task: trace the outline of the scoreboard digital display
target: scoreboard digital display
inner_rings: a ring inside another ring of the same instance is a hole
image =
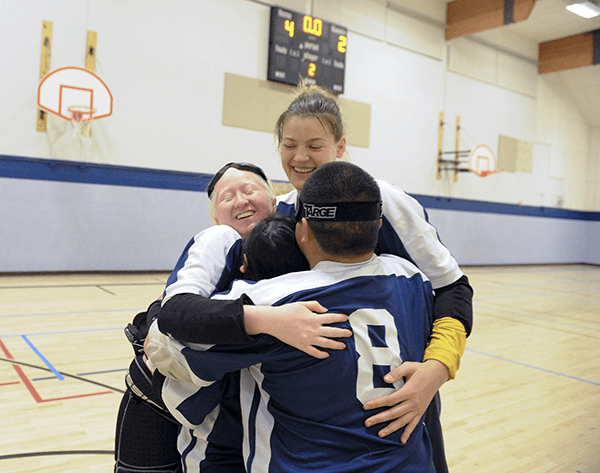
[[[342,27],[301,13],[283,9],[278,7],[271,7],[268,64],[267,80],[296,85],[300,82],[300,77],[304,78],[307,84],[316,84],[330,90],[336,94],[344,93],[345,62],[347,42],[347,28]]]

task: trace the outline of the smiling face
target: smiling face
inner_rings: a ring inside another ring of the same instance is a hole
[[[271,198],[265,186],[258,175],[254,173],[231,168],[226,171],[216,185],[214,191],[216,199],[216,215],[215,219],[218,224],[228,225],[234,229],[245,239],[255,225],[275,211],[275,200]]]
[[[301,190],[308,176],[321,165],[342,157],[345,151],[346,140],[343,136],[336,142],[330,130],[315,117],[294,117],[289,119],[283,128],[280,150],[282,166],[290,182],[297,190]]]

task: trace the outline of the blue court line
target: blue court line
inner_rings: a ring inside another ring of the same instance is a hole
[[[109,370],[99,371],[84,373],[79,373],[78,376],[86,376],[102,374],[118,372],[126,371],[129,369],[127,368],[123,368],[121,369],[117,369]]]
[[[589,327],[584,325],[578,325],[573,323],[569,323],[550,319],[542,317],[537,317],[517,312],[491,306],[488,306],[484,309],[493,311],[499,313],[512,315],[518,317],[526,318],[541,322],[556,324],[587,330],[596,331],[600,331],[600,328]],[[486,314],[477,314],[483,316],[490,315]]]
[[[117,372],[124,372],[128,370],[128,368],[124,368],[122,369],[109,370],[94,372],[84,373],[80,373],[76,376],[90,376],[100,374],[112,373]],[[41,377],[39,378],[33,378],[32,381],[39,381],[52,380],[56,378],[52,377]]]
[[[524,363],[504,358],[480,351],[467,348],[466,351],[468,351],[499,360],[530,368],[540,371],[574,380],[579,381],[597,386],[600,386],[600,383],[595,382],[557,372],[538,367]]]
[[[41,353],[28,339],[25,335],[22,335],[22,337],[25,341],[32,349],[50,370],[55,374],[58,379],[62,381],[65,380],[65,379],[61,373],[57,370],[53,366]]]
[[[548,283],[540,283],[518,284],[502,285],[502,289],[511,288],[530,288],[552,286],[558,286],[556,285],[564,286],[580,284],[599,283],[600,279],[591,279],[584,281],[560,281]],[[480,290],[493,290],[498,289],[498,285],[489,285],[487,286],[476,286],[475,289]]]
[[[484,301],[491,300],[508,299],[528,297],[536,297],[547,296],[578,293],[585,292],[589,292],[600,291],[600,287],[593,288],[562,291],[556,291],[537,293],[529,293],[509,295],[501,296],[479,297],[474,297],[474,301]],[[474,289],[477,290],[476,286]]]
[[[0,315],[0,318],[25,317],[46,316],[58,316],[80,314],[93,314],[106,313],[129,312],[141,312],[146,310],[146,308],[141,309],[128,309],[112,310],[90,311],[81,311],[61,313],[48,313],[26,314],[20,314]]]
[[[123,330],[124,326],[120,327],[114,327],[91,329],[69,330],[61,331],[41,332],[22,334],[6,334],[4,335],[0,334],[0,338],[20,337],[31,336],[35,336],[57,334],[67,334],[87,332],[109,331],[114,330]]]

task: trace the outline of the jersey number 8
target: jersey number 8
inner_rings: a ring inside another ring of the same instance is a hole
[[[401,357],[397,331],[393,316],[386,309],[359,309],[351,314],[349,319],[354,335],[356,350],[359,356],[358,361],[358,370],[356,390],[359,401],[363,403],[391,393],[404,385],[402,380],[398,381],[392,385],[384,382],[381,378],[390,371],[400,366],[403,361]]]

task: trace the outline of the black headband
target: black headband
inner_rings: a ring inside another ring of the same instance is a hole
[[[375,221],[381,218],[382,214],[382,202],[344,202],[315,204],[305,203],[299,200],[296,216],[298,222],[304,217],[309,221],[331,222],[332,221]]]
[[[221,168],[214,176],[209,183],[206,189],[209,199],[212,194],[217,183],[227,170],[232,168],[244,171],[252,172],[256,174],[262,178],[265,182],[269,182],[263,170],[259,167],[250,163],[236,162],[230,162]]]

